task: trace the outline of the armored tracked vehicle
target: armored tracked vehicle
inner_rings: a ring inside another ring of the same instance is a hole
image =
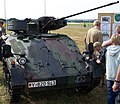
[[[2,52],[3,68],[5,81],[6,85],[7,83],[9,95],[10,93],[11,102],[18,102],[19,98],[23,91],[31,92],[36,91],[42,91],[58,89],[66,89],[70,88],[77,89],[81,93],[87,93],[97,86],[100,82],[101,78],[103,74],[103,66],[102,64],[98,64],[89,57],[93,54],[92,53],[90,49],[88,52],[84,52],[84,55],[81,53],[76,44],[75,41],[66,35],[62,34],[52,34],[47,31],[58,29],[67,25],[67,21],[64,19],[66,18],[87,12],[88,11],[84,11],[84,12],[79,13],[69,16],[58,19],[57,19],[53,17],[42,17],[38,19],[28,19],[28,18],[24,20],[12,19],[8,20],[8,30],[15,32],[9,35],[2,36],[2,42],[1,40],[2,48]],[[111,3],[104,6],[108,6],[119,2],[114,2],[116,3]],[[90,9],[93,10],[100,8],[99,6],[98,8]]]

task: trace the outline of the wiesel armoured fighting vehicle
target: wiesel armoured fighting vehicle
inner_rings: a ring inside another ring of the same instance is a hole
[[[114,4],[119,3],[117,2],[113,3],[111,3],[106,5],[89,10],[72,15],[58,19],[56,19],[53,17],[42,17],[38,19],[34,20],[35,19],[27,19],[23,20],[13,19],[8,20],[8,30],[13,31],[14,31],[14,34],[13,34],[2,36],[3,40],[2,45],[2,52],[3,68],[5,81],[8,87],[8,89],[10,96],[12,102],[18,102],[19,98],[22,93],[22,91],[29,91],[27,92],[36,91],[41,91],[57,89],[69,88],[73,88],[78,89],[81,93],[83,92],[87,93],[97,86],[100,82],[102,74],[103,67],[102,64],[97,64],[96,62],[89,58],[92,54],[92,51],[84,52],[87,54],[82,55],[77,46],[75,42],[69,37],[63,34],[54,34],[48,33],[48,31],[58,29],[67,25],[65,18],[67,18],[93,10],[97,9]]]

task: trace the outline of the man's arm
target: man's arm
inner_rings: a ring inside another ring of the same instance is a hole
[[[85,50],[87,50],[87,43],[86,39],[87,37],[87,33],[86,33],[84,38]]]
[[[112,44],[111,39],[107,40],[102,43],[103,48],[104,47],[108,46]]]
[[[112,87],[112,88],[114,92],[117,91],[118,91],[120,80],[120,65],[119,63],[118,70],[115,81]]]
[[[102,45],[103,41],[103,36],[101,32],[99,34],[99,38],[98,40]]]

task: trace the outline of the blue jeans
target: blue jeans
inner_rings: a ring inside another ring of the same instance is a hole
[[[119,92],[120,91],[114,92],[113,93],[112,87],[114,83],[114,81],[108,80],[107,81],[107,87],[108,99],[108,104],[115,104],[115,100]]]

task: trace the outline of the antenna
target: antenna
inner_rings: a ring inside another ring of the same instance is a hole
[[[46,17],[46,0],[44,0],[44,14]]]
[[[6,20],[6,0],[4,0],[4,14]]]
[[[4,11],[5,21],[5,33],[6,35],[7,28],[7,24],[6,23],[7,23],[6,10],[6,0],[4,0]]]

